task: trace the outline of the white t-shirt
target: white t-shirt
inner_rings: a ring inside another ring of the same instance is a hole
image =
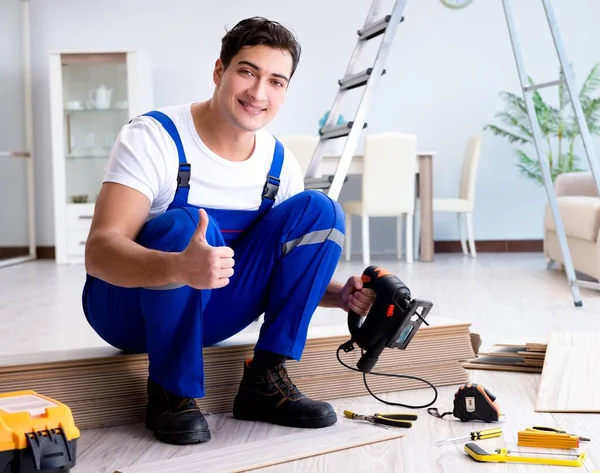
[[[275,144],[275,138],[265,130],[257,130],[254,153],[246,160],[241,162],[229,161],[212,152],[201,140],[195,129],[191,113],[191,104],[166,107],[159,109],[173,120],[181,139],[187,162],[191,165],[191,174],[188,204],[198,207],[241,210],[255,210],[259,208],[264,185],[271,165]],[[162,125],[153,118],[140,115],[122,128],[111,151],[104,180],[106,182],[115,182],[135,189],[144,194],[151,202],[150,219],[164,212],[173,200],[177,184],[179,160],[175,143]],[[274,206],[304,190],[303,174],[300,165],[286,147],[280,177],[280,184]]]

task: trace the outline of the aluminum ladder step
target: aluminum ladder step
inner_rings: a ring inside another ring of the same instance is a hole
[[[368,25],[362,29],[357,31],[359,37],[359,41],[366,41],[383,34],[386,30],[391,18],[391,15],[386,15],[385,17],[375,22]],[[403,15],[400,19],[401,24],[404,20]]]
[[[333,174],[328,176],[318,177],[304,178],[304,184],[305,190],[317,189],[320,190],[329,189],[334,178]],[[347,182],[349,176],[345,176],[344,182]]]
[[[349,135],[352,129],[354,121],[349,122],[341,125],[337,125],[330,127],[326,127],[322,128],[319,132],[321,136],[321,140],[325,140],[337,138],[344,137]],[[367,123],[365,122],[362,128],[367,128]]]
[[[337,82],[340,86],[340,90],[350,90],[355,88],[360,87],[366,84],[374,68],[370,67],[364,71],[351,75],[340,80]],[[387,72],[384,68],[381,75],[383,75]]]

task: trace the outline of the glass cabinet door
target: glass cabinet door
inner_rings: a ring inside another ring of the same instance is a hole
[[[125,53],[104,54],[63,54],[61,58],[62,64],[62,98],[63,96],[65,174],[66,196],[68,204],[85,204],[95,202],[100,189],[108,157],[113,144],[121,128],[129,120],[128,82],[127,73],[127,58]]]
[[[86,243],[110,153],[116,139],[122,128],[131,118],[151,110],[153,102],[152,67],[149,57],[141,51],[125,51],[66,52],[52,51],[48,55],[49,76],[51,149],[53,168],[54,220],[56,255],[56,264],[80,264],[84,262]]]

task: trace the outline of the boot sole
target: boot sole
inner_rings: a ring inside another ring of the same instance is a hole
[[[200,443],[209,441],[211,438],[210,432],[201,431],[197,432],[192,431],[190,432],[166,432],[154,431],[154,435],[156,439],[164,443],[179,445],[184,445]]]
[[[323,428],[331,426],[337,422],[337,415],[334,413],[326,417],[311,419],[304,419],[284,418],[264,416],[259,416],[244,412],[238,412],[234,411],[233,415],[237,420],[254,421],[261,421],[283,426],[303,428]]]
[[[179,445],[185,445],[206,442],[211,439],[211,434],[209,430],[172,432],[164,432],[155,430],[151,422],[146,421],[145,426],[148,430],[153,432],[156,439],[165,443]]]

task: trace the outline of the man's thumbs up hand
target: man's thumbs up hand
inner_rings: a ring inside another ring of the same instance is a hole
[[[181,280],[184,284],[197,289],[212,289],[226,286],[234,272],[234,252],[230,247],[222,246],[213,247],[208,243],[207,236],[209,224],[209,217],[204,209],[199,209],[199,223],[187,247],[178,259],[182,267],[178,268],[177,273],[181,275]]]
[[[208,243],[206,237],[206,233],[208,228],[209,220],[208,215],[204,209],[199,209],[199,223],[192,239],[199,242]]]

